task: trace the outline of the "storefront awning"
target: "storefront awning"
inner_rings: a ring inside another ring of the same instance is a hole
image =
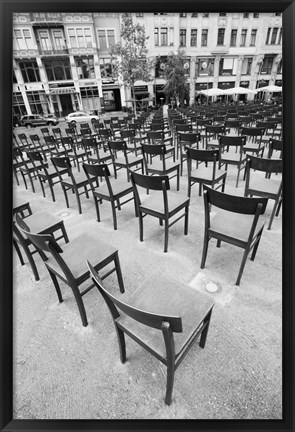
[[[53,95],[62,94],[76,93],[76,92],[75,88],[71,87],[65,87],[63,88],[57,88],[51,89],[49,90],[49,94]]]

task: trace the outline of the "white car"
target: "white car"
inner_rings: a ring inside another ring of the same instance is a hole
[[[88,113],[84,111],[78,111],[68,114],[65,118],[66,122],[69,123],[75,124],[78,123],[89,122],[92,120],[99,120],[99,117],[96,115]]]

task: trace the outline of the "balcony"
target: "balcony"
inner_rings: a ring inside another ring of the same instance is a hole
[[[32,25],[39,25],[39,24],[51,26],[49,25],[55,25],[56,23],[61,24],[63,23],[62,17],[61,13],[31,13],[30,16],[31,21]]]
[[[55,55],[53,56],[60,55],[67,55],[69,53],[68,49],[64,48],[65,49],[54,49],[46,50],[39,48],[38,50],[40,55],[45,56],[50,56]]]

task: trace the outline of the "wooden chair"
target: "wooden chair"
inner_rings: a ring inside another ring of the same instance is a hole
[[[202,187],[204,184],[209,185],[213,188],[217,189],[221,188],[224,192],[227,171],[218,169],[219,155],[219,151],[213,149],[209,150],[201,149],[197,149],[186,146],[187,156],[188,184],[188,197],[192,196],[191,195],[191,186],[198,182],[199,186],[199,196],[201,196],[202,191]],[[196,161],[196,168],[192,170],[192,161]],[[219,185],[216,187],[214,186]]]
[[[168,154],[172,156],[173,158],[174,163],[175,161],[175,147],[173,144],[173,136],[165,137],[164,131],[147,131],[147,140],[148,144],[157,145],[157,144],[161,145],[165,145]],[[146,144],[143,142],[142,140],[142,144]]]
[[[186,146],[189,146],[193,148],[199,148],[199,143],[201,139],[200,133],[192,132],[190,133],[178,132],[178,144],[179,148],[180,166],[180,175],[184,174],[183,173],[183,163],[187,158]]]
[[[120,129],[120,138],[126,142],[127,146],[127,150],[135,153],[135,156],[138,156],[138,153],[141,154],[141,139],[137,137],[136,136],[136,131],[131,129]]]
[[[109,149],[112,159],[113,166],[115,179],[117,179],[117,171],[121,169],[126,169],[127,179],[129,183],[130,177],[129,169],[140,170],[144,173],[144,161],[143,156],[134,156],[129,154],[126,142],[122,140],[114,141],[109,140],[108,143]]]
[[[246,137],[246,142],[243,149],[246,154],[251,154],[257,156],[263,157],[264,149],[265,146],[263,145],[262,140],[265,133],[265,128],[249,127],[243,127],[240,131],[241,135],[245,135]]]
[[[17,184],[18,186],[19,184],[18,173],[19,173],[22,166],[23,168],[28,161],[29,163],[29,159],[25,158],[24,153],[24,151],[17,147],[16,147],[12,149],[13,153],[13,166],[12,164],[13,169],[13,173],[15,177]]]
[[[67,193],[70,189],[75,194],[78,206],[79,214],[82,214],[82,210],[80,198],[80,195],[85,194],[87,198],[89,198],[87,186],[88,188],[89,183],[84,171],[74,175],[70,161],[69,157],[52,157],[51,160],[56,170],[60,179],[60,183],[64,194],[67,208],[69,208],[69,202],[68,198]],[[65,178],[62,177],[62,173],[66,173],[67,177]],[[80,192],[81,188],[84,191]]]
[[[252,156],[248,156],[246,166],[246,178],[244,196],[254,196],[265,197],[274,201],[274,205],[271,214],[268,226],[269,231],[271,228],[274,216],[278,216],[282,201],[282,177],[283,163],[282,159],[271,159]],[[270,175],[272,174],[279,174],[278,176]]]
[[[246,168],[246,155],[244,152],[244,146],[246,142],[246,136],[219,135],[219,170],[224,164],[227,171],[228,165],[232,165],[236,166],[238,171],[237,175],[236,184],[236,188],[238,187],[239,179],[241,170]]]
[[[83,138],[82,141],[84,151],[87,155],[87,161],[90,163],[109,163],[113,160],[112,159],[111,155],[108,149],[107,149],[103,146],[101,146],[102,142],[97,140],[93,137],[94,138]]]
[[[111,203],[113,219],[114,230],[117,230],[117,220],[116,209],[121,210],[121,206],[129,201],[134,200],[134,196],[122,202],[120,200],[127,195],[133,193],[133,188],[131,184],[127,182],[116,180],[111,181],[110,177],[110,173],[107,164],[88,164],[84,163],[83,168],[88,179],[92,191],[97,217],[97,221],[100,222],[99,202],[100,203],[105,200]],[[94,188],[93,182],[94,178],[99,186]],[[104,179],[104,183],[99,184],[99,178]]]
[[[90,275],[85,262],[89,259],[95,260],[95,264],[94,268],[99,271],[111,264],[115,265],[103,275],[102,279],[106,278],[116,270],[120,290],[123,294],[124,286],[119,259],[118,252],[115,248],[108,244],[103,242],[92,233],[85,233],[81,234],[73,240],[69,242],[61,248],[51,234],[39,234],[31,231],[30,227],[16,214],[16,225],[20,232],[30,240],[35,246],[39,250],[50,255],[48,259],[44,261],[53,283],[60,303],[63,299],[58,279],[70,287],[76,300],[83,326],[87,326],[88,322],[85,308],[83,300],[83,296],[96,285],[92,284],[80,291],[79,287],[87,281]]]
[[[207,255],[209,240],[213,239],[217,239],[217,247],[220,247],[222,241],[244,249],[244,253],[236,282],[239,286],[248,255],[252,249],[252,253],[250,258],[253,262],[255,258],[265,223],[260,217],[265,211],[267,203],[267,198],[248,198],[226,194],[212,189],[204,185],[205,225],[204,239],[201,266],[202,270],[205,266]],[[211,218],[211,206],[215,216]]]
[[[31,267],[34,277],[37,282],[40,279],[36,264],[32,256],[38,252],[43,260],[47,259],[46,255],[36,248],[34,246],[28,237],[22,233],[15,221],[15,217],[21,218],[26,218],[26,223],[36,232],[40,234],[48,234],[53,235],[56,241],[62,239],[67,243],[69,242],[66,230],[65,229],[63,220],[58,219],[57,217],[47,212],[38,212],[33,214],[29,203],[25,203],[13,208],[14,219],[13,224],[13,244],[19,258],[21,265],[25,264],[20,248],[20,247],[25,254]]]
[[[283,142],[282,140],[270,138],[269,140],[268,151],[268,158],[273,158],[274,152],[276,152],[275,155],[276,158],[282,158],[283,148]]]
[[[140,241],[143,241],[143,217],[150,215],[159,219],[160,225],[164,225],[165,234],[164,241],[164,252],[167,252],[168,248],[168,240],[169,228],[182,218],[185,217],[184,230],[184,234],[188,235],[188,228],[189,206],[190,200],[182,194],[178,192],[170,192],[170,185],[168,175],[162,175],[152,176],[131,172],[131,179],[134,189],[136,208],[137,214],[139,217]],[[139,193],[138,188],[144,188],[148,190],[152,190],[156,192],[155,194],[146,199],[142,203]],[[184,209],[183,214],[175,219],[169,224],[169,220]],[[163,194],[158,194],[160,190]]]
[[[199,344],[201,348],[205,347],[214,302],[209,296],[190,287],[161,273],[155,274],[148,279],[128,298],[128,302],[119,300],[104,288],[100,277],[88,260],[87,263],[92,279],[106,303],[112,316],[118,340],[121,363],[125,363],[127,359],[126,354],[125,333],[132,339],[163,363],[167,368],[165,404],[171,405],[174,380],[174,373],[195,341],[200,337]]]
[[[146,174],[157,175],[168,175],[170,180],[176,176],[177,182],[177,190],[179,190],[180,178],[180,163],[174,161],[170,162],[168,158],[166,158],[167,152],[167,147],[163,144],[142,144],[142,152],[144,161],[145,171]]]
[[[219,135],[226,135],[226,132],[230,130],[223,125],[206,125],[205,128],[205,148],[208,149],[217,149],[218,151],[219,145]]]

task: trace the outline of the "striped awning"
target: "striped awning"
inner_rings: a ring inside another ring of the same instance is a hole
[[[71,87],[65,87],[61,88],[57,88],[51,89],[49,90],[49,94],[54,95],[61,94],[65,94],[76,93],[76,92],[75,88]]]

